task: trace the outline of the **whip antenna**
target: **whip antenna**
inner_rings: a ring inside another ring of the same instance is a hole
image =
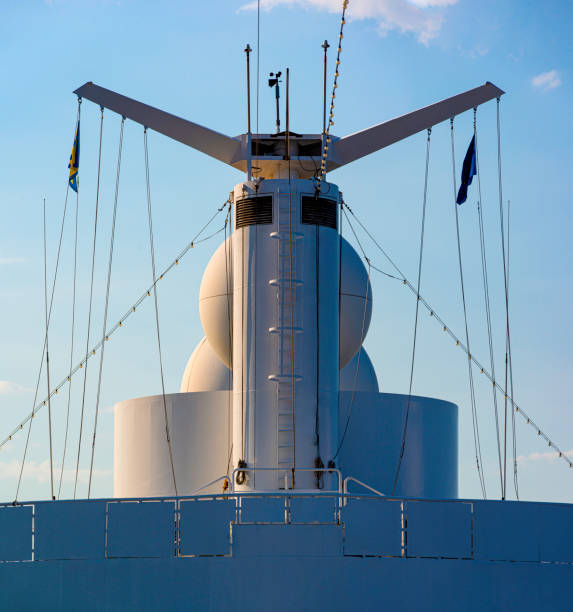
[[[252,140],[251,123],[251,112],[250,89],[250,53],[253,51],[248,43],[244,50],[246,57],[246,68],[247,90],[247,172],[249,182],[252,176],[252,150],[251,144]]]
[[[327,40],[324,40],[321,46],[324,51],[323,81],[323,111],[322,115],[323,122],[322,129],[323,143],[323,147],[325,146],[326,130],[326,117],[327,83],[327,51],[330,46]]]

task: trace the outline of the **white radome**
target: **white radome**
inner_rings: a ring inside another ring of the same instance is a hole
[[[213,349],[206,337],[203,337],[188,360],[181,383],[180,392],[230,391],[232,386],[232,373],[223,363]],[[349,391],[379,393],[379,385],[376,373],[370,358],[363,347],[340,372],[340,391]]]
[[[205,270],[200,287],[199,302],[200,319],[206,336],[212,349],[227,368],[231,366],[231,331],[230,326],[233,309],[233,299],[232,240],[230,236],[226,241],[220,245],[211,258]],[[340,356],[339,363],[341,368],[347,365],[357,353],[368,332],[372,313],[372,289],[366,269],[357,251],[342,237],[340,319]]]
[[[232,239],[230,237],[220,245],[211,258],[205,270],[201,283],[199,297],[199,313],[205,335],[214,351],[219,358],[227,367],[231,366],[232,353],[231,348],[231,324],[233,313],[233,299],[232,295],[233,287],[232,260]]]
[[[232,387],[232,373],[220,359],[210,344],[206,337],[203,337],[188,360],[181,383],[180,392],[230,391]]]
[[[341,369],[340,374],[339,385],[340,391],[379,393],[379,384],[375,370],[370,358],[363,347],[345,367]]]
[[[344,368],[357,353],[367,335],[372,315],[372,288],[366,269],[357,251],[342,237],[340,320],[340,344],[339,367]]]

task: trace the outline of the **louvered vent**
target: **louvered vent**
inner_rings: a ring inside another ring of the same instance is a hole
[[[255,197],[242,199],[237,201],[235,210],[236,222],[236,228],[238,229],[246,226],[258,224],[272,224],[272,196],[259,196]]]
[[[336,201],[324,198],[316,198],[313,196],[302,196],[302,224],[310,224],[319,225],[337,229],[337,205]]]

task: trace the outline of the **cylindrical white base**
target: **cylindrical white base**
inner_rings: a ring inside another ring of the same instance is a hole
[[[230,443],[230,392],[224,391],[166,394],[166,402],[178,495],[188,495],[213,480],[227,473]],[[163,396],[157,395],[123,401],[115,405],[114,428],[114,497],[137,497],[170,496],[175,494],[169,452],[166,438]],[[223,482],[219,482],[201,493],[221,493]]]
[[[347,432],[339,454],[339,463],[344,475],[357,478],[387,495],[391,495],[399,457],[408,401],[408,395],[356,392],[352,402],[352,392],[340,392],[339,428],[342,436],[346,428]],[[394,495],[399,496],[451,499],[458,497],[458,407],[453,403],[433,398],[412,396],[410,402],[405,450]],[[346,427],[349,409],[352,408],[350,419]],[[349,490],[366,491],[353,486]]]

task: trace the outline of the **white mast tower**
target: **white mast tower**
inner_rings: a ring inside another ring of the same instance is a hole
[[[195,379],[201,378],[193,393],[169,395],[170,426],[174,437],[175,468],[178,480],[188,484],[179,487],[179,494],[187,494],[222,473],[232,474],[235,490],[269,491],[286,488],[304,490],[327,487],[336,474],[339,439],[339,373],[358,353],[369,325],[373,296],[365,269],[356,253],[339,233],[340,192],[335,184],[315,178],[317,162],[322,156],[323,134],[299,135],[289,130],[275,134],[250,134],[250,120],[248,133],[232,138],[87,82],[74,93],[247,173],[247,179],[235,185],[231,197],[234,209],[234,233],[214,255],[206,271],[201,288],[200,313],[207,340],[202,342],[203,368],[200,376],[195,353]],[[120,403],[116,409],[115,456],[115,495],[173,494],[158,417],[143,418],[143,399]],[[490,82],[482,86],[344,138],[332,136],[325,164],[329,172],[504,94]],[[183,408],[181,395],[196,395],[194,406],[203,401],[203,413],[228,405],[226,398],[209,399],[205,393],[232,393],[232,412],[219,420],[229,431],[214,441],[212,416],[198,416],[199,408]],[[226,368],[232,371],[232,387],[211,387],[207,380]],[[451,480],[457,493],[457,430],[449,446],[453,464]],[[190,442],[184,435],[199,437],[193,445],[203,448],[199,462]],[[141,432],[142,426],[156,427],[156,444],[149,431]],[[204,451],[203,438],[209,437],[211,451]]]

